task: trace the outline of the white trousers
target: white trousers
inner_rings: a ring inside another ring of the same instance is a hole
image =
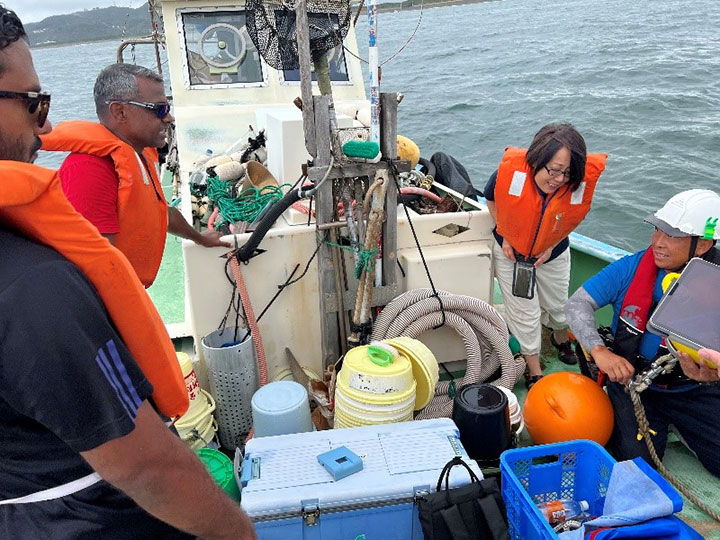
[[[568,292],[570,273],[570,248],[555,259],[540,266],[536,272],[536,285],[534,298],[530,300],[514,296],[512,292],[513,272],[514,263],[505,256],[499,244],[495,241],[493,245],[494,274],[498,281],[502,292],[505,311],[505,318],[511,333],[519,340],[522,355],[530,355],[539,354],[541,347],[541,326],[545,325],[554,330],[567,328],[564,307],[568,299]]]

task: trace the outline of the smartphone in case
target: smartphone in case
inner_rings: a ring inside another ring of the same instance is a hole
[[[534,298],[536,275],[536,269],[534,265],[534,260],[528,259],[523,259],[518,257],[514,265],[512,288],[513,295],[519,297],[529,299]]]

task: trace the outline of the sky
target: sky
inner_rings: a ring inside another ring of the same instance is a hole
[[[24,23],[38,22],[49,16],[54,15],[71,13],[97,7],[106,7],[111,6],[136,8],[142,6],[147,0],[3,0],[5,7],[14,10]]]

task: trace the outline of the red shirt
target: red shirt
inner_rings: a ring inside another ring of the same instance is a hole
[[[112,159],[108,157],[104,158],[78,153],[71,153],[65,160],[59,170],[63,190],[67,198],[79,213],[96,226],[101,234],[117,234],[120,230],[118,215],[118,192],[119,182]]]

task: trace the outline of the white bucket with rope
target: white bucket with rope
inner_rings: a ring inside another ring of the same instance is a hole
[[[192,401],[190,407],[186,413],[176,421],[174,425],[178,432],[180,438],[194,450],[207,446],[215,437],[217,430],[217,425],[214,420],[213,413],[216,405],[212,395],[201,389],[198,398]]]

